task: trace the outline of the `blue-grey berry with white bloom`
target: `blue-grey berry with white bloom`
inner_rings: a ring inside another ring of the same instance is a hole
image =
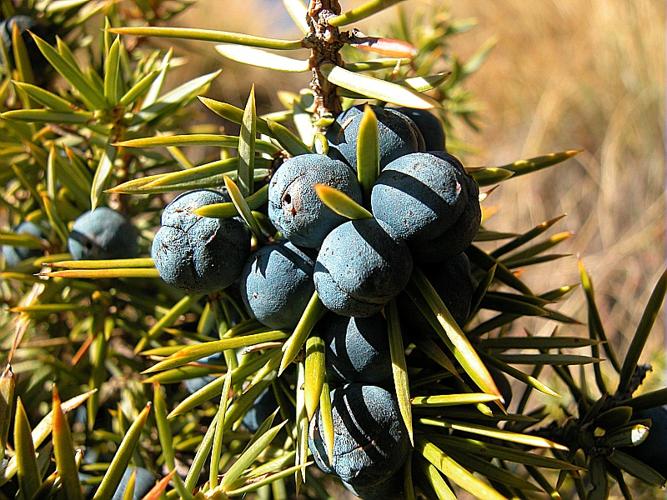
[[[322,184],[338,189],[360,204],[363,194],[354,172],[344,163],[320,154],[307,154],[290,158],[279,167],[270,181],[268,195],[268,215],[274,226],[288,239],[296,245],[308,248],[318,248],[328,233],[346,220],[322,203],[315,190],[315,184]]]
[[[209,293],[226,288],[238,279],[250,252],[251,235],[245,224],[237,218],[222,219],[203,217],[194,214],[195,210],[205,205],[230,202],[232,198],[225,192],[206,190],[197,190],[182,194],[173,200],[164,210],[161,221],[161,226],[154,239],[151,254],[161,277],[166,283],[190,293]]]
[[[264,325],[274,329],[286,329],[295,327],[314,291],[313,274],[314,262],[308,255],[288,241],[281,241],[262,247],[250,256],[244,268],[240,279],[242,299],[249,313]]]
[[[320,321],[317,328],[326,345],[325,357],[327,378],[331,382],[337,383],[350,382],[382,385],[392,380],[392,369],[389,345],[387,323],[381,313],[367,318],[339,316],[331,313]]]
[[[404,114],[395,109],[378,106],[372,106],[378,122],[378,139],[380,168],[382,169],[392,161],[407,154],[425,150],[424,140],[415,123]],[[356,171],[357,165],[357,150],[359,131],[364,110],[364,106],[355,106],[340,114],[328,129],[326,135],[329,145],[328,156],[344,161]]]
[[[17,246],[3,245],[2,251],[5,261],[6,267],[15,267],[22,261],[31,258],[35,258],[42,255],[42,251],[39,249]],[[15,228],[13,232],[19,234],[27,234],[42,239],[46,237],[41,227],[34,223],[29,221],[25,221]]]
[[[94,210],[86,212],[76,219],[68,238],[68,247],[72,257],[76,260],[120,259],[136,257],[138,251],[137,232],[135,228],[127,218],[118,212],[107,207],[99,207]]]
[[[334,229],[325,239],[317,257],[314,276],[315,288],[322,303],[331,311],[340,315],[366,317],[376,314],[406,286],[412,271],[412,258],[408,247],[403,243],[392,238],[383,224],[373,218],[349,221]]]
[[[322,433],[322,417],[319,409],[311,421],[309,431],[309,448],[318,467],[325,472],[336,474],[340,479],[354,488],[362,487],[366,488],[381,484],[390,478],[400,470],[409,452],[409,439],[394,396],[384,388],[372,385],[349,384],[331,391],[333,425],[334,429],[333,460],[329,462],[326,442]]]

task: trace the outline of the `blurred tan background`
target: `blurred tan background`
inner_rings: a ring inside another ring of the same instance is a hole
[[[459,131],[474,152],[465,158],[467,166],[496,165],[544,153],[579,148],[585,151],[574,159],[553,169],[506,182],[485,202],[499,209],[488,225],[491,229],[522,232],[544,220],[565,213],[569,215],[551,231],[571,231],[577,234],[557,248],[558,253],[580,254],[594,279],[604,321],[615,346],[624,353],[651,290],[665,266],[664,131],[665,47],[665,3],[657,0],[473,0],[446,2],[422,0],[409,0],[402,4],[408,13],[431,7],[451,8],[453,18],[476,18],[480,26],[453,39],[453,50],[465,58],[491,37],[497,37],[497,46],[479,72],[465,83],[481,108],[481,132]],[[302,75],[290,76],[224,62],[208,44],[184,44],[180,53],[189,56],[187,71],[194,74],[213,70],[222,64],[225,71],[208,95],[238,104],[244,101],[254,81],[263,110],[280,109],[275,90],[297,90],[307,83]],[[203,0],[173,23],[285,37],[299,37],[278,0]],[[526,269],[525,278],[539,291],[578,281],[575,255],[563,260]],[[585,321],[582,292],[578,290],[559,308]],[[368,34],[382,34],[383,21],[396,19],[396,6],[363,27]],[[664,323],[660,321],[654,330],[650,353],[662,359]],[[531,325],[537,333],[547,334],[551,326],[538,321]],[[346,8],[362,2],[342,1]]]

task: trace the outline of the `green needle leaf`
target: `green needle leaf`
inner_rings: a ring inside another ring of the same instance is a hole
[[[113,172],[114,163],[116,158],[117,150],[113,145],[107,144],[103,151],[102,156],[99,161],[96,169],[92,184],[90,196],[91,204],[91,210],[94,210],[98,205],[101,199]]]
[[[69,112],[73,110],[74,105],[65,99],[47,90],[28,83],[17,81],[12,81],[14,86],[27,94],[31,99],[53,111],[64,112]]]
[[[439,470],[429,462],[422,460],[417,460],[418,463],[423,474],[435,493],[438,500],[457,500],[457,496],[451,489],[442,476]]]
[[[581,259],[578,264],[582,286],[584,290],[586,298],[588,311],[588,326],[590,338],[601,341],[606,354],[608,356],[613,367],[617,373],[621,373],[621,366],[615,353],[608,341],[606,333],[596,304],[593,283],[591,278],[584,266]],[[597,384],[604,393],[605,386],[601,371],[597,367],[595,372]],[[592,352],[594,356],[599,356],[599,347],[596,345],[592,345]]]
[[[501,430],[481,425],[450,420],[446,422],[428,418],[421,418],[418,423],[422,424],[439,427],[480,435],[494,439],[504,440],[510,442],[525,445],[532,448],[545,448],[554,449],[562,451],[570,451],[564,446],[542,437]]]
[[[498,401],[501,397],[483,393],[465,393],[461,394],[434,395],[426,396],[416,396],[412,398],[411,402],[413,406],[430,407],[438,407],[455,406],[469,404],[487,403],[489,402]]]
[[[370,200],[371,191],[380,172],[378,132],[378,125],[377,118],[371,107],[366,104],[360,124],[357,142],[357,174],[359,182],[362,187],[366,201]]]
[[[143,138],[124,141],[113,144],[117,147],[141,148],[175,146],[179,147],[196,146],[210,146],[228,148],[237,148],[239,143],[238,137],[218,134],[188,134],[184,135],[160,136]],[[273,155],[281,151],[278,147],[266,141],[257,140],[255,144],[257,152]]]
[[[265,241],[265,237],[260,226],[237,185],[228,176],[224,176],[224,182],[233,204],[240,215],[257,239],[261,241]],[[243,163],[241,160],[239,164]]]
[[[71,64],[69,60],[63,56],[44,40],[33,34],[33,38],[38,48],[49,62],[64,79],[68,81],[79,94],[90,110],[100,110],[106,108],[106,102],[103,95],[90,83],[86,77],[76,65]]]
[[[506,169],[514,172],[514,177],[516,177],[537,171],[555,165],[573,157],[580,153],[583,150],[566,150],[568,151],[553,153],[524,160],[520,160],[512,163],[500,166],[499,168]]]
[[[235,349],[259,344],[261,343],[282,340],[289,336],[284,331],[276,330],[257,333],[253,333],[226,338],[216,341],[207,342],[182,348],[175,354],[151,367],[143,373],[151,373],[179,367],[201,358],[222,352],[227,349]]]
[[[371,16],[404,0],[371,0],[355,8],[329,19],[328,22],[331,26],[341,27],[359,21]]]
[[[335,434],[333,419],[332,407],[329,384],[325,381],[322,388],[320,402],[320,413],[322,421],[322,427],[321,431],[324,437],[329,463],[333,463],[333,454]]]
[[[467,168],[466,170],[480,186],[486,186],[496,184],[512,177],[515,175],[513,171],[497,167],[482,167],[478,168]]]
[[[297,356],[306,340],[317,323],[325,313],[326,310],[320,301],[316,291],[314,292],[310,299],[306,308],[293,332],[283,347],[283,353],[278,374],[282,374],[287,367]]]
[[[376,59],[357,62],[346,63],[345,68],[350,71],[356,72],[365,71],[374,71],[406,65],[410,63],[410,58],[380,58]]]
[[[172,325],[195,304],[200,300],[203,295],[199,294],[193,294],[191,295],[186,295],[179,301],[151,327],[143,338],[136,344],[134,351],[136,353],[141,352],[146,343],[158,336],[164,329]]]
[[[501,395],[494,381],[485,365],[465,335],[452,317],[444,303],[427,279],[419,269],[415,269],[411,281],[412,286],[407,289],[408,293],[419,307],[418,302],[423,299],[436,317],[444,332],[438,332],[442,339],[469,376],[481,390],[488,394],[497,396]]]
[[[416,448],[423,456],[450,480],[477,498],[482,498],[490,500],[505,500],[505,497],[499,493],[493,488],[476,477],[460,465],[434,444],[423,437],[417,437]]]
[[[222,218],[229,218],[236,217],[239,213],[233,202],[228,202],[202,206],[202,207],[194,211],[195,214],[203,217]],[[246,202],[250,210],[256,210],[268,202],[268,185],[267,184],[245,199]]]
[[[129,278],[159,278],[159,272],[154,268],[118,268],[116,269],[81,269],[83,270],[73,269],[60,271],[42,272],[39,275],[43,277],[51,278],[90,279],[106,279]]]
[[[7,441],[13,409],[16,380],[10,364],[7,365],[0,376],[0,461],[4,459],[5,451],[7,447]]]
[[[393,299],[388,305],[386,310],[388,327],[389,344],[392,367],[393,378],[399,409],[409,437],[412,444],[414,447],[414,439],[409,379],[401,330],[400,321],[396,304]]]
[[[236,44],[282,50],[292,50],[304,48],[301,40],[284,40],[259,37],[238,33],[201,29],[162,27],[124,27],[120,28],[111,28],[109,32],[123,35],[187,39],[212,42]]]
[[[618,388],[618,393],[624,393],[629,389],[630,383],[649,335],[654,324],[667,292],[667,269],[661,276],[654,288],[640,320],[625,358],[620,373],[620,378]]]
[[[479,345],[486,349],[500,349],[504,350],[509,349],[560,349],[585,347],[599,343],[599,341],[587,338],[575,337],[534,337],[502,337],[481,339]]]
[[[611,454],[606,457],[609,462],[620,469],[628,473],[646,483],[655,486],[663,487],[666,479],[648,464],[629,455],[619,450],[614,450]]]
[[[7,120],[16,120],[28,122],[38,122],[58,124],[74,124],[83,125],[88,123],[93,117],[92,113],[77,111],[54,111],[46,109],[22,109],[18,110],[8,111],[0,114],[0,117]]]
[[[21,81],[30,83],[34,81],[34,77],[29,55],[19,27],[15,22],[12,26],[11,39],[12,37],[12,48],[14,57],[14,61]]]
[[[51,267],[71,269],[112,269],[135,268],[154,268],[154,263],[152,258],[132,258],[130,259],[116,259],[94,260],[77,260],[59,261],[48,264]]]
[[[144,95],[155,81],[161,72],[156,70],[149,73],[143,77],[138,81],[120,98],[119,103],[122,106],[126,107],[132,104],[143,95]]]
[[[320,402],[321,396],[326,379],[325,366],[325,344],[323,339],[318,335],[311,335],[306,342],[305,377],[305,405],[309,421],[311,421]]]
[[[257,117],[256,126],[259,133],[271,136],[278,141],[287,152],[294,156],[302,154],[307,154],[313,152],[298,137],[283,125],[269,119]],[[213,112],[222,117],[235,123],[242,124],[244,111],[242,109],[230,104],[203,97],[199,97],[200,101]]]
[[[401,106],[405,106],[420,109],[429,109],[441,107],[439,103],[431,98],[401,85],[382,80],[366,75],[353,72],[331,64],[323,64],[320,68],[320,70],[327,80],[333,84],[354,92],[361,94],[367,98],[376,99]]]
[[[243,119],[240,132],[238,150],[239,154],[238,177],[241,193],[246,196],[253,192],[253,177],[257,121],[255,105],[255,92],[253,86],[250,92],[243,115]]]
[[[374,217],[370,212],[360,205],[346,194],[336,188],[323,184],[315,184],[314,188],[321,201],[329,208],[336,213],[351,220],[371,218]]]
[[[270,475],[258,480],[252,480],[245,486],[226,491],[227,497],[233,497],[244,496],[248,493],[268,485],[275,482],[303,471],[314,462],[305,462],[305,463],[293,466],[276,473]]]
[[[18,495],[20,499],[30,500],[42,484],[41,475],[39,471],[28,418],[20,397],[17,401],[16,412],[14,424],[14,441],[15,453],[17,464],[19,487]]]
[[[114,456],[102,480],[93,497],[93,500],[110,500],[113,496],[132,457],[133,453],[141,438],[141,433],[150,413],[151,404],[150,401],[137,417],[127,431]]]
[[[104,81],[104,95],[112,106],[118,103],[120,97],[119,93],[120,85],[120,79],[122,76],[120,72],[120,37],[116,37],[110,48],[105,60]]]
[[[622,404],[626,404],[636,410],[644,410],[665,405],[667,404],[667,388],[663,388],[658,390],[647,392],[628,400],[622,402]]]
[[[258,439],[241,455],[227,471],[224,476],[221,483],[222,490],[225,490],[237,480],[241,475],[257,458],[269,445],[288,421],[285,421],[274,427],[268,431]]]
[[[523,234],[518,236],[511,241],[499,247],[490,254],[493,258],[498,258],[518,248],[546,231],[559,221],[565,217],[565,215],[560,215],[560,216],[550,219],[539,224],[535,227]]]
[[[216,45],[216,51],[225,57],[232,60],[243,64],[281,71],[288,72],[306,72],[310,70],[310,64],[309,60],[299,60],[272,53],[261,49],[239,45]]]
[[[32,235],[6,232],[0,232],[0,244],[4,245],[37,249],[42,248],[42,243],[40,239]]]
[[[74,500],[83,498],[75,457],[74,445],[67,420],[61,406],[61,402],[58,393],[57,389],[54,385],[53,394],[53,434],[52,439],[57,471],[67,498]]]
[[[33,430],[31,434],[34,448],[38,448],[48,437],[52,431],[54,419],[54,414],[53,410],[43,418]],[[60,407],[63,413],[67,413],[77,408],[87,401],[90,396],[97,391],[89,391],[78,395],[62,403]],[[0,484],[5,482],[12,478],[17,472],[17,461],[16,456],[12,457],[4,470],[0,471]]]

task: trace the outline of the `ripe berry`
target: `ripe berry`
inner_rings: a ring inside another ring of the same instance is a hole
[[[336,474],[346,483],[355,488],[361,486],[365,488],[380,484],[393,476],[401,467],[407,456],[409,448],[408,436],[393,395],[381,387],[371,385],[349,384],[331,391],[333,425],[334,429],[333,461],[329,463],[326,444],[322,434],[322,418],[319,410],[310,422],[309,437],[309,447],[319,468],[325,472]]]
[[[135,257],[137,253],[137,233],[133,225],[121,214],[107,207],[99,207],[92,211],[85,212],[75,221],[68,239],[68,247],[70,252],[75,260],[121,259]]]
[[[331,230],[346,220],[331,210],[322,203],[314,189],[315,184],[324,184],[340,190],[356,201],[361,203],[362,193],[354,172],[344,163],[319,154],[307,154],[291,158],[281,165],[274,175],[269,185],[269,202],[268,211],[269,217],[277,229],[295,245],[311,248],[317,248]]]
[[[380,168],[383,168],[392,161],[407,154],[425,150],[424,139],[413,121],[395,109],[372,106],[373,110],[377,118],[378,124],[378,141],[380,157]],[[329,157],[344,161],[356,171],[357,159],[357,140],[363,112],[363,106],[357,106],[347,110],[338,116],[336,120],[327,131],[326,136],[329,143]]]
[[[412,271],[412,258],[406,245],[390,236],[383,225],[374,219],[362,219],[346,222],[332,231],[324,240],[316,261],[314,277],[315,287],[323,304],[330,310],[340,315],[366,317],[380,312],[385,304],[394,297],[406,286]]]
[[[161,278],[167,283],[190,293],[208,293],[226,288],[238,278],[250,251],[250,234],[246,226],[238,219],[222,219],[201,217],[193,213],[196,209],[209,204],[229,202],[230,198],[227,193],[208,190],[198,190],[184,193],[172,201],[164,210],[161,221],[162,226],[155,236],[151,253]]]
[[[372,190],[371,203],[373,213],[376,218],[388,225],[393,236],[406,241],[418,238],[431,238],[442,234],[455,224],[465,208],[469,195],[465,182],[465,173],[452,162],[430,153],[413,153],[399,158],[392,162],[382,171]]]
[[[248,259],[241,276],[241,294],[247,309],[251,315],[263,324],[274,329],[292,328],[296,325],[314,291],[313,276],[314,261],[290,242],[283,241],[262,247]]]
[[[439,119],[427,110],[401,107],[396,110],[405,115],[413,121],[424,138],[425,146],[425,151],[444,151],[446,148],[446,139],[442,124]]]
[[[392,370],[389,346],[387,325],[383,316],[379,314],[366,318],[354,317],[350,318],[331,314],[323,319],[318,326],[319,332],[326,344],[326,351],[325,355],[327,376],[331,382],[352,382],[382,385],[392,378]]]
[[[15,267],[22,261],[29,258],[33,258],[41,256],[42,254],[41,250],[31,248],[6,245],[2,247],[2,251],[5,261],[6,267]],[[15,228],[13,232],[20,234],[28,234],[40,238],[44,238],[45,234],[39,226],[33,222],[25,221]]]

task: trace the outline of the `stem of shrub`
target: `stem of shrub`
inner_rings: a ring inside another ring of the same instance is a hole
[[[328,18],[340,14],[341,8],[338,0],[311,0],[307,12],[307,20],[310,31],[305,40],[305,45],[311,49],[310,64],[312,75],[310,87],[315,97],[315,112],[316,120],[340,113],[341,109],[341,104],[336,92],[336,86],[328,82],[319,69],[322,64],[329,63],[340,66],[342,62],[339,52],[343,46],[344,34],[340,33],[339,29],[328,24]]]

